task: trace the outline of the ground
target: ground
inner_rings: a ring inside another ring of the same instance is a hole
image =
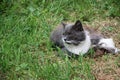
[[[79,19],[82,23],[91,27],[96,28],[106,36],[108,37],[112,37],[115,43],[117,48],[120,48],[120,13],[119,15],[120,9],[120,5],[119,7],[120,1],[118,0],[81,0],[76,0],[78,1],[70,0],[40,0],[42,1],[36,0],[31,0],[33,1],[27,0],[4,0],[0,2],[0,56],[0,80],[119,80],[120,78],[120,54],[114,54],[114,55],[111,53],[107,54],[103,53],[96,57],[90,56],[81,56],[80,55],[78,59],[73,58],[69,59],[68,57],[63,56],[63,52],[58,48],[57,49],[59,50],[55,50],[51,47],[51,43],[49,39],[51,31],[55,28],[54,27],[62,22],[74,22]],[[93,49],[90,53],[94,53]],[[60,56],[56,55],[59,54]]]

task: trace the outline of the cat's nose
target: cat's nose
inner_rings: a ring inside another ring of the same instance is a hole
[[[67,39],[64,39],[65,42]]]

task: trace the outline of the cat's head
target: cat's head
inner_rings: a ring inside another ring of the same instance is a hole
[[[84,42],[86,38],[85,32],[81,23],[78,19],[74,24],[68,24],[62,23],[62,24],[64,28],[62,36],[63,43],[64,42],[67,44],[72,45],[70,44],[76,45],[80,44]]]

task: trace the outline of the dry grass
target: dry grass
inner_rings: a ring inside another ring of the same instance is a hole
[[[106,60],[105,57],[100,57],[97,59],[95,59],[95,63],[92,67],[92,71],[95,76],[97,80],[119,80],[120,78],[120,66],[117,65],[116,60],[118,56],[119,58],[120,56],[119,54],[117,57],[112,55],[109,55]]]

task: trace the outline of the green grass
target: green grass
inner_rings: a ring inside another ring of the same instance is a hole
[[[101,0],[100,3],[95,0],[76,0],[78,1],[70,0],[35,0],[30,1],[28,0],[2,0],[4,1],[0,1],[0,50],[0,80],[94,80],[95,78],[93,74],[91,73],[91,69],[90,65],[92,64],[92,61],[80,56],[78,60],[74,59],[68,59],[67,57],[63,58],[56,56],[56,52],[52,50],[51,43],[49,40],[49,37],[50,33],[55,26],[56,25],[62,21],[74,21],[78,19],[82,20],[83,21],[91,22],[96,18],[99,16],[103,18],[106,17],[119,17],[120,15],[120,14],[117,13],[120,8],[115,6],[108,0],[104,3],[104,2],[105,1]],[[109,8],[109,2],[113,9]],[[114,8],[117,9],[117,10],[114,10]],[[105,13],[103,16],[103,12]]]

